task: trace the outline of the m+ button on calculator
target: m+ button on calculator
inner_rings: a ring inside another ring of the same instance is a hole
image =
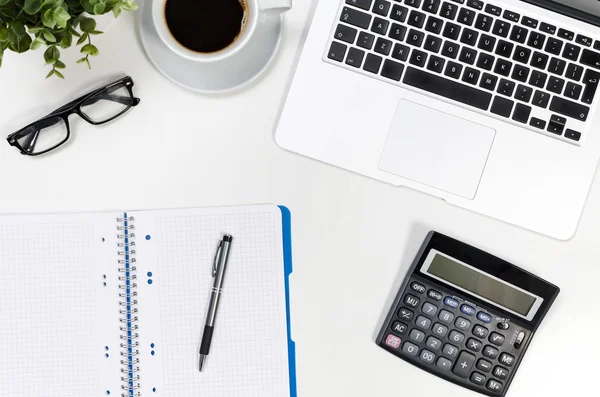
[[[559,292],[559,288],[495,256],[436,232],[430,232],[403,283],[377,338],[378,345],[409,363],[456,384],[490,396],[501,397],[506,394],[534,334]]]

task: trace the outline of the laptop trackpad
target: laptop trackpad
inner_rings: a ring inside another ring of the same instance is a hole
[[[469,199],[474,199],[495,135],[495,130],[440,111],[405,100],[400,100],[378,167],[380,170]]]

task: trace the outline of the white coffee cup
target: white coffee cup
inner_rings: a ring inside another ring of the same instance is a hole
[[[259,37],[255,33],[258,25],[263,18],[269,14],[279,14],[288,10],[292,7],[292,0],[245,0],[247,5],[247,19],[244,27],[234,42],[222,50],[210,53],[199,53],[185,47],[174,38],[167,24],[165,16],[165,5],[168,0],[152,0],[152,17],[155,28],[160,38],[168,48],[181,57],[194,61],[202,63],[212,63],[221,61],[233,56]]]

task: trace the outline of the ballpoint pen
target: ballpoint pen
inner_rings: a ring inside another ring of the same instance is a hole
[[[229,254],[232,241],[232,235],[224,235],[218,245],[213,265],[212,274],[214,279],[206,321],[200,347],[199,356],[199,371],[202,371],[205,360],[209,353],[221,292]]]

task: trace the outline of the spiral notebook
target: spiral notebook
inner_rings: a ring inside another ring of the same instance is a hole
[[[272,205],[78,214],[0,216],[0,395],[8,397],[97,397],[101,396],[186,397],[296,397],[295,353],[290,331],[289,295],[289,275],[291,271],[290,214],[286,208]],[[210,355],[203,372],[198,372],[198,352],[212,285],[211,265],[219,238],[225,233],[233,234],[234,239]]]

